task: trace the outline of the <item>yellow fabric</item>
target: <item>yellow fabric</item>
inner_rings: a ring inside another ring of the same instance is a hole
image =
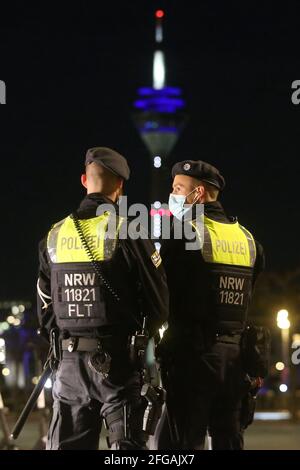
[[[252,267],[255,260],[255,243],[252,235],[237,222],[231,224],[221,223],[204,216],[204,224],[209,234],[210,240],[204,240],[204,243],[211,242],[211,259],[207,259],[206,261],[216,263]],[[193,225],[199,235],[199,230],[194,222]],[[251,250],[253,255],[251,257]]]
[[[73,221],[70,215],[61,223],[55,225],[50,231],[48,237],[48,251],[53,262],[59,263],[78,262],[89,262],[90,260],[81,242]],[[105,250],[105,243],[113,244],[113,249],[116,244],[116,240],[122,222],[122,218],[116,219],[116,234],[115,239],[109,239],[105,240],[105,235],[107,231],[110,213],[106,212],[98,217],[89,219],[79,220],[80,225],[87,243],[91,250],[95,261],[102,261],[106,259]]]

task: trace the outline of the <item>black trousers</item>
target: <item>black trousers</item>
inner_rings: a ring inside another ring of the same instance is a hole
[[[249,383],[242,368],[239,345],[218,342],[213,345],[210,350],[198,355],[187,349],[181,353],[177,354],[173,364],[163,375],[168,374],[168,379],[165,384],[167,389],[167,406],[168,414],[165,418],[160,434],[158,438],[158,449],[167,449],[171,448],[200,450],[204,448],[205,437],[208,431],[212,439],[212,449],[226,449],[239,450],[243,449],[243,427],[241,421],[241,402],[249,387]],[[169,423],[173,434],[177,442],[171,442]]]
[[[53,388],[53,414],[49,429],[46,450],[98,450],[99,440],[103,418],[108,418],[119,410],[120,414],[119,418],[115,419],[109,430],[109,434],[115,433],[119,436],[117,448],[126,449],[144,449],[147,436],[142,430],[142,425],[145,406],[144,400],[140,395],[142,384],[141,373],[130,364],[125,348],[121,353],[112,356],[111,370],[107,379],[90,369],[88,364],[89,352],[72,352],[64,351],[63,356],[56,373]],[[125,404],[128,410],[126,437],[122,412]]]

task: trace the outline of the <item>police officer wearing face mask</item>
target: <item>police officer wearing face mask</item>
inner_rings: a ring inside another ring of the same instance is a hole
[[[53,414],[48,435],[47,450],[98,449],[102,420],[108,429],[109,445],[114,449],[144,449],[148,435],[143,431],[143,422],[147,401],[141,394],[142,381],[141,364],[138,360],[143,349],[135,349],[136,330],[153,337],[168,317],[168,293],[165,275],[159,255],[149,239],[130,239],[126,234],[128,219],[118,214],[117,202],[130,173],[126,159],[115,151],[108,148],[100,147],[88,150],[86,157],[86,170],[80,179],[87,192],[77,211],[54,225],[40,244],[40,263],[38,285],[38,314],[43,333],[54,340],[53,348],[60,360],[56,373],[53,389]]]
[[[196,449],[203,449],[207,430],[211,436],[213,449],[243,449],[243,424],[241,420],[241,404],[250,384],[241,361],[241,338],[246,326],[248,308],[255,282],[264,265],[264,257],[261,245],[254,239],[252,234],[234,218],[227,216],[218,198],[225,185],[224,178],[216,168],[206,162],[187,160],[175,164],[172,170],[173,191],[169,199],[169,207],[174,216],[174,226],[187,224],[196,242],[196,249],[187,249],[187,239],[173,237],[163,242],[161,253],[166,271],[170,295],[170,308],[169,327],[160,346],[164,382],[167,389],[167,402],[168,418],[159,437],[159,448]],[[204,213],[196,213],[200,203],[204,205]]]

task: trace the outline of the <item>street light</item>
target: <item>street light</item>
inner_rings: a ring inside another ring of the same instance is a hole
[[[280,309],[277,314],[277,325],[281,330],[282,355],[282,359],[284,366],[282,370],[281,375],[282,383],[285,384],[289,383],[289,329],[291,325],[289,319],[289,312],[285,309]],[[288,389],[284,390],[285,391]]]
[[[280,329],[284,330],[288,330],[290,327],[290,322],[288,318],[289,313],[287,310],[283,309],[277,312],[277,325]]]

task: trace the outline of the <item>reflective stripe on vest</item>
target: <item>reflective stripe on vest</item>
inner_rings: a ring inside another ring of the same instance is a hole
[[[221,223],[204,216],[204,243],[201,243],[201,236],[195,220],[190,222],[195,230],[199,239],[203,257],[205,262],[250,267],[254,267],[256,256],[256,248],[254,239],[250,232],[247,230],[237,222],[233,223]]]
[[[125,218],[112,216],[107,210],[106,212],[96,217],[88,219],[83,219],[79,220],[85,238],[93,254],[95,261],[100,261],[109,260],[115,251],[120,228]],[[83,246],[72,219],[69,215],[67,218],[55,224],[48,234],[47,247],[50,258],[53,263],[84,262],[91,262]]]

